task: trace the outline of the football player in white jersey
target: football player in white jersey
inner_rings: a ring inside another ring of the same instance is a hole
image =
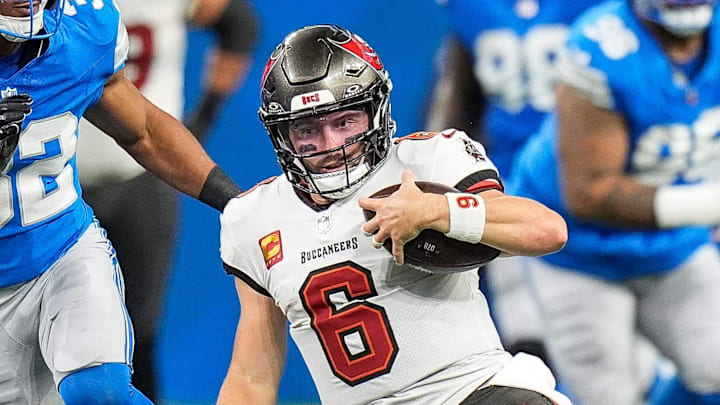
[[[554,377],[540,359],[523,353],[513,357],[503,349],[482,294],[477,288],[477,271],[434,273],[404,263],[403,245],[423,229],[434,228],[451,238],[489,245],[509,254],[542,255],[562,249],[567,237],[565,224],[556,213],[535,201],[503,195],[498,173],[480,145],[461,132],[417,133],[392,141],[395,125],[389,114],[391,82],[377,54],[358,36],[335,25],[309,26],[289,34],[268,59],[262,81],[260,116],[272,141],[285,176],[271,179],[229,203],[221,218],[221,254],[226,271],[236,276],[236,288],[242,306],[232,360],[218,399],[218,404],[274,404],[285,356],[287,323],[317,386],[323,404],[367,404],[416,403],[441,404],[570,404],[566,398],[554,390]],[[413,179],[453,186],[462,192],[441,195],[421,193]],[[384,199],[366,198],[376,191],[402,181],[399,191]],[[362,207],[377,212],[370,222],[363,221]],[[380,247],[388,237],[393,241],[393,255]]]
[[[133,292],[126,300],[135,328],[134,384],[150,398],[156,398],[155,368],[153,360],[158,320],[177,235],[178,197],[176,192],[147,172],[117,144],[87,121],[81,120],[78,148],[78,167],[85,198],[112,239],[123,269],[126,284]],[[154,1],[132,0],[117,0],[131,45],[126,68],[127,75],[148,98],[178,119],[182,117],[185,49],[187,24],[209,27],[218,37],[218,45],[212,56],[214,60],[208,66],[207,82],[199,102],[186,121],[186,125],[202,143],[225,100],[244,79],[251,64],[251,54],[256,38],[256,16],[245,0],[158,0]]]

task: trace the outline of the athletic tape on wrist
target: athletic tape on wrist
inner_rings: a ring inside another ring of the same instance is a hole
[[[484,232],[486,216],[486,210],[484,200],[478,195],[466,193],[446,193],[449,210],[450,224],[449,231],[444,235],[454,239],[471,243],[480,243]]]
[[[691,185],[671,185],[658,188],[655,195],[654,204],[655,218],[659,228],[672,228],[682,226],[708,226],[720,224],[720,182],[707,182]]]

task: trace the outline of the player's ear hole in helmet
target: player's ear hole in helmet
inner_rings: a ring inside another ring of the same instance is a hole
[[[717,0],[631,0],[635,9],[640,16],[657,24],[673,35],[680,37],[690,36],[700,34],[706,30],[711,23],[715,10],[717,4]]]
[[[290,33],[271,55],[266,65],[261,84],[261,104],[259,115],[272,141],[280,166],[293,186],[303,191],[334,199],[343,198],[358,189],[381,164],[387,156],[396,126],[390,115],[389,94],[392,88],[392,83],[378,56],[364,40],[347,30],[335,25],[314,25]],[[369,126],[366,130],[346,138],[343,144],[328,149],[310,151],[296,150],[290,138],[291,126],[309,117],[325,118],[342,111],[363,111],[368,115]],[[326,158],[331,154],[343,160],[339,169],[326,172],[313,171],[311,161]]]
[[[64,14],[66,1],[62,0],[0,0],[0,36],[5,39],[11,42],[24,42],[29,40],[44,39],[51,37],[58,31],[61,19]]]

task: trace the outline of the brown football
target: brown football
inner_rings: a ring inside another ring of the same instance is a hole
[[[500,250],[481,244],[472,244],[447,237],[443,233],[433,230],[425,229],[416,238],[406,243],[404,248],[405,262],[411,265],[421,266],[424,270],[434,273],[454,273],[477,269],[499,256]],[[460,192],[456,189],[439,183],[422,181],[417,181],[416,184],[423,192],[441,194],[448,192]],[[382,189],[369,197],[374,198],[380,198],[389,196],[399,188],[401,184],[395,184]],[[363,209],[363,214],[366,220],[370,220],[375,215],[374,211]],[[392,239],[387,239],[382,246],[392,254]]]

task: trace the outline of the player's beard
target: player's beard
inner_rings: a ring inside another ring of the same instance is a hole
[[[366,176],[370,171],[370,167],[363,156],[356,165],[347,169],[347,175],[345,163],[339,169],[328,173],[311,173],[310,176],[318,192],[324,197],[331,199],[341,199],[350,195],[358,189],[363,182],[359,180]]]

